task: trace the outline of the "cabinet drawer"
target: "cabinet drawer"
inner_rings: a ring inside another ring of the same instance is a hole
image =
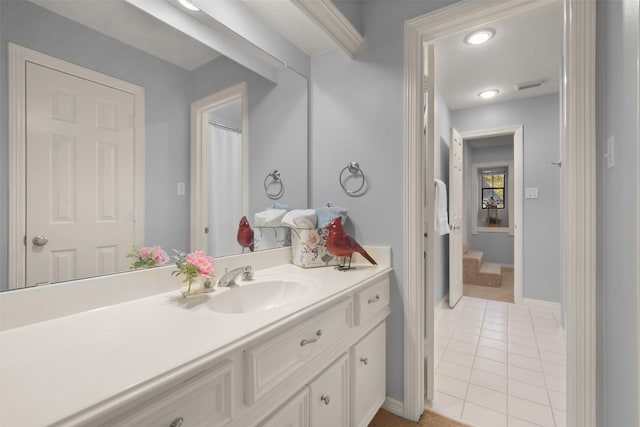
[[[353,305],[350,298],[335,305],[323,312],[279,335],[269,337],[261,343],[245,350],[244,358],[245,368],[245,402],[250,405],[273,389],[278,384],[294,373],[312,358],[321,353],[339,340],[352,327]]]
[[[386,323],[382,322],[352,348],[352,403],[352,427],[366,427],[385,400],[386,392]]]
[[[385,307],[389,305],[389,279],[386,277],[381,279],[365,289],[357,293],[355,297],[355,314],[356,324],[359,325],[365,321],[369,317]]]
[[[210,427],[222,426],[230,422],[233,416],[231,399],[232,369],[232,363],[228,361],[189,379],[177,386],[171,388],[143,404],[108,422],[105,426],[116,427],[152,426],[163,427],[191,427],[195,426]]]

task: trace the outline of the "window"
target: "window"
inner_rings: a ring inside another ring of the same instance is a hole
[[[481,207],[483,210],[490,209],[505,209],[506,203],[506,169],[496,169],[486,170],[480,170],[482,190]]]

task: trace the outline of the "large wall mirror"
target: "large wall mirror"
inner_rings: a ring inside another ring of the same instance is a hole
[[[223,174],[230,180],[242,179],[239,212],[249,217],[275,203],[265,192],[263,180],[272,170],[278,170],[287,190],[277,202],[296,208],[307,207],[307,79],[285,65],[275,67],[274,79],[246,67],[123,0],[96,1],[66,0],[1,0],[0,5],[0,253],[0,291],[129,270],[130,260],[125,257],[132,245],[143,246],[160,245],[168,252],[193,250],[190,239],[192,103],[242,84],[244,95],[229,104],[229,110],[210,111],[211,129],[244,130],[238,140],[245,148],[239,155],[247,159]],[[114,235],[126,230],[120,244],[83,243],[88,236],[99,235],[94,226],[70,227],[84,212],[108,226],[102,234]],[[81,120],[96,128],[88,152],[77,143],[87,131]],[[37,214],[62,227],[60,232],[40,229]],[[216,257],[241,252],[242,248],[226,241]],[[49,258],[37,274],[31,255],[43,255]],[[216,200],[209,200],[210,212],[227,212]],[[24,143],[16,169],[16,138]],[[11,95],[23,91],[12,86],[17,83],[26,88],[18,103]],[[68,241],[54,251],[43,250],[63,238]],[[176,14],[184,13],[172,0],[156,0],[174,6]],[[128,222],[119,230],[113,223],[124,216]],[[93,93],[94,103],[86,103],[84,93]],[[225,123],[230,110],[237,117]],[[95,265],[85,272],[79,267]],[[24,194],[16,194],[16,188],[23,188]],[[21,68],[16,68],[15,61],[22,61]],[[21,226],[25,235],[16,235]],[[52,265],[51,257],[59,257]],[[94,247],[83,253],[84,247]]]

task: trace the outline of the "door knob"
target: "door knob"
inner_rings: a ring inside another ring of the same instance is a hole
[[[33,245],[38,246],[44,246],[48,243],[48,239],[44,236],[40,235],[36,236],[32,239],[32,241]]]

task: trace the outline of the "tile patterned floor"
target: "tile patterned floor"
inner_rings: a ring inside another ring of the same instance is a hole
[[[534,307],[480,299],[464,296],[454,309],[443,309],[437,315],[435,331],[435,396],[431,409],[441,414],[481,427],[514,427],[539,426],[564,427],[566,423],[566,343],[559,331],[559,314],[548,308]]]

